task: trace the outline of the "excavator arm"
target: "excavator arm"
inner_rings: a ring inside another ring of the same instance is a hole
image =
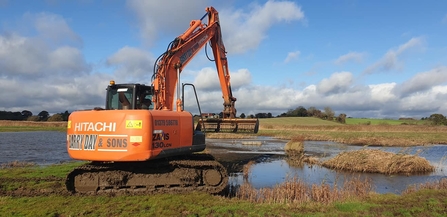
[[[152,98],[155,110],[163,110],[174,111],[175,106],[177,111],[182,111],[183,103],[180,98],[180,74],[184,68],[208,42],[211,46],[224,101],[223,118],[213,118],[199,121],[196,129],[211,132],[248,132],[257,133],[259,126],[259,121],[256,119],[236,119],[235,98],[232,93],[230,79],[230,75],[225,47],[223,42],[222,37],[218,13],[213,7],[208,7],[205,14],[201,19],[191,21],[190,26],[184,33],[174,39],[169,45],[167,51],[160,55],[155,64],[153,79],[152,84],[154,88],[154,97]],[[201,22],[207,17],[208,23]],[[177,94],[177,100],[174,99]]]
[[[178,91],[180,74],[183,69],[204,46],[209,42],[213,51],[214,58],[223,96],[224,102],[223,118],[235,118],[236,114],[235,103],[236,99],[232,94],[230,82],[230,74],[228,70],[228,63],[224,44],[222,40],[221,31],[219,20],[218,13],[213,7],[206,8],[207,13],[199,20],[194,20],[190,22],[190,27],[182,34],[176,38],[170,44],[167,51],[160,56],[156,65],[153,83],[155,91],[155,97],[153,98],[155,109],[162,110],[174,110],[174,95],[177,89],[177,98],[176,105],[177,111],[181,111],[181,102]],[[201,21],[208,16],[208,23],[206,24]]]

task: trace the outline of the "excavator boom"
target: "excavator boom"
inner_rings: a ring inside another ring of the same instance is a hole
[[[180,92],[180,74],[183,69],[198,52],[209,42],[212,49],[223,98],[223,109],[221,118],[201,119],[197,125],[197,129],[209,132],[242,132],[238,129],[245,129],[244,132],[258,133],[259,123],[257,119],[240,119],[236,118],[236,110],[235,105],[236,99],[233,95],[231,87],[229,70],[225,47],[223,43],[218,13],[213,7],[208,7],[204,16],[199,20],[195,20],[191,21],[190,26],[186,31],[171,42],[167,51],[160,56],[156,65],[152,83],[155,90],[153,101],[157,110],[172,110],[176,107],[177,111],[181,111],[183,107],[183,101],[179,98]],[[206,24],[201,21],[208,16],[208,23]],[[174,104],[174,96],[177,92],[176,106]]]

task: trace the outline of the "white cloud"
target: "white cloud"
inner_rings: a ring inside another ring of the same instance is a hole
[[[339,64],[339,65],[352,61],[359,63],[362,62],[365,57],[366,54],[364,53],[354,52],[350,52],[348,53],[343,55],[338,58],[334,61],[335,64]]]
[[[189,26],[190,21],[199,19],[206,13],[204,8],[208,7],[208,0],[197,0],[193,1],[173,0],[154,1],[138,0],[128,0],[127,5],[136,15],[138,20],[141,38],[143,39],[143,43],[149,45],[153,45],[158,37],[165,35],[173,34],[175,35],[172,39],[185,31]]]
[[[319,93],[326,94],[331,94],[343,92],[348,89],[351,85],[353,81],[353,75],[349,72],[338,72],[340,73],[336,73],[332,74],[330,78],[326,78],[321,81],[317,86],[317,90]]]
[[[400,45],[397,49],[392,49],[387,52],[380,60],[365,69],[364,73],[369,74],[375,73],[376,72],[380,72],[394,70],[401,70],[403,67],[404,63],[400,61],[399,60],[399,56],[400,56],[409,51],[413,49],[419,48],[423,48],[424,39],[421,37],[417,37],[419,38],[413,38],[404,44]]]
[[[82,53],[77,47],[71,46],[82,41],[68,26],[62,17],[52,14],[44,13],[36,15],[27,13],[25,17],[31,24],[32,28],[36,30],[37,34],[32,37],[25,37],[13,32],[8,32],[0,35],[0,75],[6,76],[10,78],[34,79],[37,77],[42,77],[46,75],[52,75],[60,73],[65,74],[70,74],[85,73],[90,70],[90,66],[86,62]]]
[[[110,66],[116,67],[115,74],[120,80],[128,82],[142,83],[143,82],[147,84],[151,82],[151,77],[153,73],[153,69],[155,60],[151,54],[145,51],[138,48],[130,47],[127,46],[122,48],[112,55],[107,59],[107,64]]]
[[[240,10],[232,10],[224,8],[215,8],[219,13],[221,29],[226,49],[229,53],[243,53],[249,50],[255,49],[267,35],[269,28],[278,23],[295,21],[304,19],[304,14],[300,7],[293,2],[289,1],[275,1],[271,0],[262,5],[253,4],[249,11]],[[145,44],[152,45],[160,34],[174,34],[176,37],[188,29],[190,21],[198,19],[205,13],[205,8],[209,6],[207,0],[189,1],[174,0],[162,1],[129,0],[127,3],[130,9],[135,12],[139,22],[139,27]]]
[[[289,52],[285,60],[284,59],[284,63],[289,63],[291,61],[298,59],[300,54],[300,51],[296,51],[292,52]]]
[[[304,20],[304,13],[299,6],[294,3],[296,2],[286,1],[275,1],[271,0],[262,5],[253,4],[251,10],[247,12],[242,10],[231,11],[226,9],[220,11],[221,19],[222,32],[227,49],[231,53],[243,53],[249,50],[255,49],[268,35],[267,33],[270,28],[277,23]]]
[[[196,76],[193,83],[198,89],[210,91],[210,90],[219,91],[221,90],[220,84],[218,76],[216,69],[207,67],[199,71]],[[240,69],[234,72],[230,72],[230,77],[231,86],[233,90],[243,87],[251,83],[251,76],[250,72],[246,69]]]
[[[59,42],[60,41],[64,41],[68,40],[78,42],[82,42],[82,40],[69,26],[66,21],[61,15],[47,13],[31,14],[28,13],[24,15],[34,20],[34,25],[39,34],[45,38],[55,41]]]
[[[422,72],[417,74],[413,77],[406,81],[401,84],[397,85],[395,89],[395,93],[402,97],[405,97],[418,92],[424,92],[433,88],[433,86],[440,85],[447,82],[447,67],[441,66],[426,72]]]

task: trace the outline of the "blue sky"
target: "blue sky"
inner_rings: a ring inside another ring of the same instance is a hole
[[[322,110],[329,105],[337,114],[342,113],[355,117],[395,118],[404,117],[425,117],[435,113],[447,114],[447,1],[362,1],[358,0],[324,1],[228,1],[206,0],[186,1],[176,0],[154,1],[133,0],[123,1],[99,1],[87,0],[73,1],[51,0],[44,1],[0,0],[0,110],[17,111],[27,109],[35,113],[46,110],[52,113],[103,106],[105,89],[110,79],[115,79],[117,83],[134,82],[150,84],[154,61],[166,48],[168,43],[187,29],[191,20],[201,18],[205,13],[205,7],[214,6],[219,12],[223,37],[227,51],[234,95],[239,100],[235,103],[239,113],[252,114],[260,112],[270,112],[277,115],[300,106],[308,107],[314,106]],[[182,72],[182,81],[195,83],[203,109],[207,112],[221,112],[222,100],[213,63],[201,51]],[[185,102],[192,113],[198,113],[193,108],[193,100]]]

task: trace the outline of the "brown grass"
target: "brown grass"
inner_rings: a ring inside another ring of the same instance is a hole
[[[365,150],[350,151],[341,153],[335,157],[322,163],[323,166],[333,169],[357,172],[382,173],[385,174],[409,174],[429,172],[434,171],[434,167],[424,158],[415,155],[399,154],[401,153],[396,154],[379,150],[363,149]]]
[[[286,144],[284,148],[286,155],[290,157],[302,156],[304,152],[304,138],[302,137],[294,137],[288,142]]]
[[[4,126],[11,127],[11,126],[18,127],[65,127],[67,126],[67,122],[63,121],[59,122],[53,122],[43,121],[39,122],[29,121],[14,121],[4,120],[0,120],[0,126]]]
[[[425,189],[436,190],[447,189],[447,178],[443,178],[439,180],[438,181],[422,183],[418,185],[417,184],[408,186],[406,190],[402,192],[402,195],[404,195],[416,192],[417,191]]]
[[[344,182],[339,188],[336,183],[333,187],[326,183],[323,183],[319,185],[315,184],[309,186],[303,181],[295,177],[294,177],[272,188],[262,188],[257,190],[247,183],[241,185],[236,194],[237,198],[257,203],[274,203],[297,204],[302,204],[308,202],[331,203],[337,201],[342,201],[351,198],[366,198],[372,191],[372,186],[370,180],[363,180],[359,178],[353,178]]]
[[[248,163],[243,166],[243,176],[244,180],[248,180],[249,174],[250,176],[252,166],[256,163],[253,161],[249,161]]]
[[[13,161],[13,162],[4,163],[0,165],[0,169],[8,168],[19,167],[31,167],[36,165],[36,163],[32,162]]]

